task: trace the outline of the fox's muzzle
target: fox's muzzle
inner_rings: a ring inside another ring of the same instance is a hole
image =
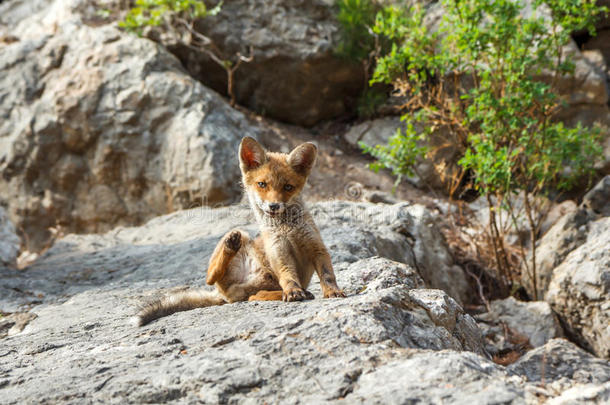
[[[285,210],[285,204],[281,202],[272,202],[262,201],[262,200],[258,203],[259,207],[265,214],[272,215],[282,214]]]

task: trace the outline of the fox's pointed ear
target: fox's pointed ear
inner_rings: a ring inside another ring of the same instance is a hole
[[[259,167],[266,162],[266,157],[265,152],[263,148],[254,138],[248,137],[244,137],[240,144],[239,152],[239,156],[240,164],[242,171],[246,171],[255,169]]]
[[[305,175],[308,175],[314,165],[317,153],[317,147],[312,143],[308,142],[300,145],[295,148],[289,155],[287,159],[288,164],[298,173]]]

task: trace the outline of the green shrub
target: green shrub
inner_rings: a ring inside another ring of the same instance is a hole
[[[402,120],[407,121],[405,130],[397,129],[396,133],[390,138],[387,145],[378,145],[370,146],[361,141],[359,144],[363,151],[370,154],[377,159],[375,162],[368,166],[377,173],[380,169],[389,168],[396,177],[395,188],[401,182],[404,176],[412,176],[416,175],[416,163],[427,153],[427,147],[423,145],[426,135],[426,131],[417,131],[413,123],[407,120],[403,116]]]
[[[359,61],[367,59],[375,47],[375,38],[372,34],[371,30],[375,22],[375,15],[380,8],[374,1],[368,0],[337,0],[338,9],[337,18],[342,28],[341,33],[341,39],[336,51],[338,55]]]
[[[222,3],[209,10],[203,1],[193,0],[136,0],[135,7],[130,8],[123,21],[119,22],[119,26],[129,31],[137,33],[141,35],[143,28],[147,26],[159,26],[168,21],[172,16],[179,15],[191,20],[217,14],[220,10]]]
[[[489,201],[490,216],[489,233],[494,243],[497,267],[505,281],[509,282],[513,271],[507,263],[502,230],[496,213],[505,209],[517,227],[514,199],[519,192],[524,200],[528,220],[533,258],[528,262],[522,245],[523,265],[534,283],[533,289],[536,296],[535,240],[541,220],[537,198],[553,190],[565,190],[591,172],[594,163],[601,151],[598,129],[579,126],[570,129],[553,118],[563,104],[554,86],[561,76],[573,74],[574,66],[564,51],[572,32],[585,30],[594,35],[594,21],[606,9],[596,6],[595,0],[534,0],[530,3],[533,11],[526,14],[523,2],[516,0],[442,0],[444,12],[439,26],[433,31],[424,23],[425,7],[417,3],[409,7],[391,6],[376,14],[373,34],[391,41],[391,48],[379,55],[371,83],[390,83],[407,101],[403,117],[408,129],[393,136],[387,145],[361,146],[376,158],[373,169],[388,168],[399,177],[411,174],[418,157],[425,152],[419,144],[437,128],[446,127],[460,140],[457,145],[463,155],[458,163],[463,173],[469,172],[474,187]],[[428,129],[420,134],[413,130],[416,123]],[[542,73],[551,80],[541,81]]]

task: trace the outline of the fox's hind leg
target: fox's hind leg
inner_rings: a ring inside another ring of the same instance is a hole
[[[283,300],[283,290],[260,290],[256,294],[252,295],[248,298],[248,301],[279,301]],[[305,295],[307,300],[315,298],[312,293],[306,290],[304,290]]]
[[[258,291],[256,294],[252,295],[248,298],[248,301],[274,301],[276,300],[281,301],[282,299],[282,294],[283,294],[282,290],[273,291],[261,290],[263,291]]]
[[[216,247],[210,259],[207,272],[206,284],[212,285],[223,278],[228,267],[231,261],[235,256],[241,247],[248,243],[249,237],[246,232],[236,229],[225,234]]]

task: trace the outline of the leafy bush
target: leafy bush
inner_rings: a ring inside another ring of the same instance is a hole
[[[375,22],[375,15],[380,8],[374,1],[368,0],[339,0],[337,3],[338,8],[337,19],[341,25],[342,29],[341,33],[342,37],[337,49],[337,53],[341,56],[351,59],[360,60],[364,60],[368,58],[370,53],[375,49],[375,38],[370,31]]]
[[[126,15],[123,21],[119,22],[119,26],[129,31],[137,33],[141,35],[143,28],[147,26],[159,26],[166,22],[171,25],[170,19],[174,16],[179,15],[188,19],[195,19],[217,14],[220,10],[222,3],[209,10],[203,1],[193,0],[136,0],[135,7],[131,8]]]
[[[523,266],[533,281],[533,294],[537,296],[535,257],[535,241],[542,219],[538,196],[548,195],[550,190],[565,190],[591,172],[595,159],[600,153],[599,130],[580,126],[569,128],[553,119],[563,103],[554,87],[561,76],[573,74],[574,66],[565,51],[571,32],[585,30],[594,35],[594,19],[607,10],[597,6],[595,0],[532,0],[527,11],[523,2],[516,0],[444,0],[439,3],[445,9],[440,23],[434,30],[424,20],[427,8],[417,3],[408,7],[389,6],[376,14],[373,34],[391,42],[388,52],[380,52],[371,82],[392,84],[396,92],[407,99],[403,117],[408,129],[394,135],[387,145],[360,146],[377,159],[372,169],[388,168],[399,177],[411,174],[418,157],[423,154],[422,141],[439,128],[446,128],[457,137],[462,158],[458,161],[461,179],[467,174],[472,180],[472,185],[488,200],[490,217],[489,234],[494,246],[497,270],[507,284],[513,279],[504,243],[504,232],[497,214],[502,210],[506,211],[514,227],[518,227],[514,201],[518,193],[523,200],[530,231],[531,260],[526,260],[525,247],[521,246]],[[422,132],[414,131],[416,125],[427,129]],[[552,78],[542,82],[542,75]]]

